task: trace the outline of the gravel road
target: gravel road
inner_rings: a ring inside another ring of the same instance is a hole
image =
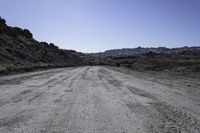
[[[88,66],[84,67],[75,67],[58,69],[54,69],[42,71],[0,77],[0,133],[200,133],[200,80],[198,79],[170,76],[162,74],[130,71],[128,69],[111,67],[95,66]]]

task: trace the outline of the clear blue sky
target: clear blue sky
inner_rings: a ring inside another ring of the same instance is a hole
[[[165,47],[193,46],[200,46],[200,0],[0,0],[1,3],[0,8],[0,15],[7,20],[7,25],[16,26],[29,29],[33,34],[35,39],[41,41],[52,42],[62,48],[75,50],[85,52],[94,52],[103,51],[108,49],[121,48],[131,48],[139,46],[148,47],[167,46]]]

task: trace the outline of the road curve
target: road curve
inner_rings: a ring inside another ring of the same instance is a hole
[[[76,67],[48,70],[0,77],[0,133],[200,133],[200,83],[198,79],[194,79],[168,76],[154,73],[154,74],[130,71],[126,69],[112,67],[92,66]]]

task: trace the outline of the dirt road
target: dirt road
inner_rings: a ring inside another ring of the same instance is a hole
[[[55,69],[37,72],[0,77],[0,133],[146,133],[200,133],[200,84],[199,80],[195,79],[171,77],[170,76],[130,71],[126,69],[118,68],[96,66],[90,67],[91,66],[84,67]]]

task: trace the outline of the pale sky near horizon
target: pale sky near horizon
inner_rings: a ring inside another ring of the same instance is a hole
[[[140,46],[145,47],[157,47],[161,46],[168,47],[195,46],[200,46],[200,0],[16,0],[18,1],[10,0],[0,0],[1,3],[0,8],[0,16],[6,19],[8,25],[29,29],[33,34],[34,38],[39,41],[53,42],[54,43],[61,48],[68,49],[72,49],[83,52],[98,52],[110,49],[123,48],[132,48]]]

